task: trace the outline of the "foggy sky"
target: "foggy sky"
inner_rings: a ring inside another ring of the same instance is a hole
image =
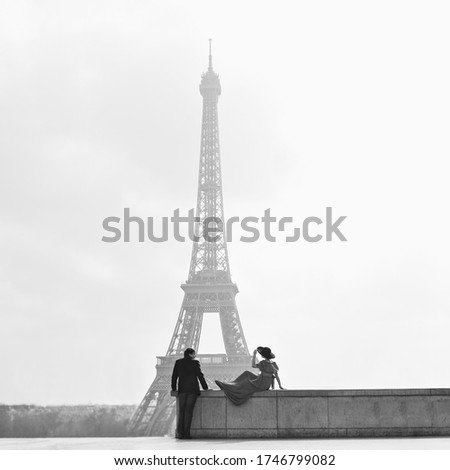
[[[448,387],[450,379],[448,332],[450,328],[450,251],[448,243],[450,84],[449,53],[449,8],[445,2],[293,2],[151,1],[147,2],[47,2],[3,1],[0,5],[0,318],[0,403],[138,403],[155,377],[156,355],[165,355],[184,295],[179,285],[187,279],[191,243],[103,243],[103,218],[123,214],[124,206],[140,217],[169,217],[176,208],[185,213],[196,203],[201,117],[200,75],[207,69],[208,38],[213,37],[213,63],[222,83],[219,114],[225,216],[261,216],[267,207],[278,217],[324,216],[326,206],[347,217],[342,227],[348,243],[231,242],[228,247],[232,276],[240,291],[236,299],[248,347],[270,346],[275,353],[285,388]],[[198,352],[223,352],[217,318],[208,314]]]

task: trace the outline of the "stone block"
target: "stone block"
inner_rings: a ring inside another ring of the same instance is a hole
[[[278,395],[278,428],[328,428],[328,402],[327,398],[318,396],[312,397],[300,397],[286,396]]]
[[[192,421],[191,426],[191,430],[197,429],[201,429],[202,427],[202,409],[203,405],[201,400],[197,400],[197,401],[194,408]],[[177,423],[178,421],[178,411],[177,413]]]
[[[412,428],[423,428],[432,426],[432,402],[430,396],[412,396],[404,398],[406,403],[406,426]]]
[[[385,396],[383,397],[378,397],[379,415],[379,426],[382,428],[402,427],[406,426],[407,421],[406,410],[407,410],[406,405],[405,397],[393,396]]]
[[[357,396],[354,397],[349,396],[345,397],[329,397],[329,424],[330,428],[350,428],[375,427],[379,425],[379,409],[378,402],[371,397]]]
[[[450,427],[450,396],[433,396],[431,399],[431,405],[433,410],[432,415],[432,426],[440,428]]]
[[[201,424],[202,428],[209,429],[226,429],[226,406],[227,408],[226,398],[224,397],[205,398],[201,400]]]
[[[226,420],[228,429],[269,429],[271,428],[276,429],[277,425],[277,399],[274,393],[271,397],[253,397],[243,404],[238,406],[233,405],[231,402],[227,401],[227,407]]]

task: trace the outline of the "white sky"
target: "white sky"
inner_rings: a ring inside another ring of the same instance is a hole
[[[229,243],[229,255],[241,319],[250,348],[265,344],[275,350],[283,383],[287,388],[449,387],[450,319],[449,177],[450,73],[450,9],[445,1],[324,1],[320,2],[208,1],[1,1],[0,5],[0,371],[0,403],[138,403],[155,377],[155,355],[165,355],[184,294],[178,286],[188,277],[191,243],[102,243],[102,218],[122,214],[125,206],[139,216],[170,216],[176,207],[185,212],[195,206],[201,121],[200,75],[207,67],[207,38],[213,37],[214,66],[222,82],[219,114],[226,216],[261,216],[268,206],[276,216],[323,216],[326,205],[348,218],[342,226],[348,243]],[[214,318],[208,316],[199,353],[217,350]]]

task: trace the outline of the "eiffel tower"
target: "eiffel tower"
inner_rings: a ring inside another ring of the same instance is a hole
[[[231,279],[227,248],[223,225],[224,218],[218,119],[218,99],[221,92],[219,77],[213,70],[211,48],[211,40],[209,40],[209,66],[207,72],[202,74],[200,87],[203,103],[200,159],[196,215],[198,223],[197,238],[193,244],[188,280],[180,286],[184,292],[184,296],[177,322],[166,355],[157,357],[156,377],[130,420],[129,431],[131,435],[159,436],[169,434],[173,429],[176,411],[174,398],[170,396],[172,371],[175,360],[182,357],[185,349],[190,346],[197,351],[199,344],[204,313],[218,312],[226,354],[198,354],[208,385],[212,387],[215,379],[230,381],[251,366],[251,360],[241,324],[235,300],[238,289]],[[213,237],[203,237],[205,219],[215,222],[216,231]]]

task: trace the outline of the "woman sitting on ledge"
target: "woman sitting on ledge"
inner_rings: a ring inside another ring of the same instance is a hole
[[[240,405],[249,399],[255,392],[268,390],[270,388],[274,389],[274,379],[276,379],[280,388],[282,388],[278,373],[279,369],[276,363],[272,361],[275,357],[270,348],[260,346],[253,352],[252,367],[260,369],[260,374],[257,375],[249,371],[244,372],[231,383],[226,383],[216,380],[215,382],[230,400],[234,405]],[[264,358],[260,361],[256,363],[256,354],[258,353]]]

